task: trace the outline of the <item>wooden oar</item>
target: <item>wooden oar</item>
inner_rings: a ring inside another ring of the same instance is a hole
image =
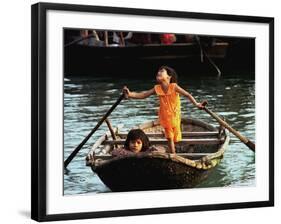
[[[108,127],[110,132],[113,139],[114,140],[116,140],[116,136],[112,126],[111,123],[107,117],[105,120],[105,121]]]
[[[117,139],[115,133],[111,124],[111,123],[108,118],[106,119],[105,120],[105,121],[108,127],[111,134],[113,140],[116,140]],[[116,144],[113,146],[118,147],[118,145]]]
[[[124,98],[124,94],[122,94],[118,99],[107,112],[98,123],[85,138],[75,149],[70,155],[64,162],[64,167],[65,169],[68,165],[76,155],[83,146],[88,140],[96,131],[106,119],[111,113],[118,105],[122,100]]]
[[[207,101],[205,101],[201,103],[204,107],[203,110],[204,110],[209,114],[215,119],[219,122],[220,126],[221,125],[227,129],[243,142],[249,148],[253,151],[255,152],[255,143],[254,143],[247,138],[241,134],[236,130],[233,128],[226,122],[220,118],[217,114],[213,112],[205,106],[208,104]]]

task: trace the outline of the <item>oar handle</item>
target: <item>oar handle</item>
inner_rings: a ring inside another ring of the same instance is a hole
[[[202,104],[204,107],[203,109],[214,118],[218,121],[218,123],[226,128],[238,138],[245,144],[253,151],[255,152],[255,144],[247,138],[241,134],[236,130],[233,128],[226,122],[220,118],[217,114],[213,112],[205,106],[209,103],[207,101],[203,101]]]
[[[124,98],[124,94],[123,93],[107,112],[98,123],[84,139],[75,149],[70,155],[64,162],[64,167],[65,169],[68,165],[80,150],[83,146],[88,140],[96,131],[106,119],[111,113],[119,104],[123,99]]]

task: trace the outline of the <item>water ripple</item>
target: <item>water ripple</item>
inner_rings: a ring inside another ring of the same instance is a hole
[[[152,80],[138,80],[120,79],[113,83],[111,78],[102,77],[104,78],[73,78],[64,83],[64,159],[66,159],[70,154],[92,129],[109,109],[116,101],[120,95],[122,89],[125,84],[133,91],[142,91],[152,88],[154,84]],[[199,101],[206,99],[210,109],[222,116],[236,129],[249,138],[255,141],[255,81],[251,80],[235,78],[218,80],[210,78],[205,80],[192,80],[187,77],[181,77],[181,82],[179,85],[186,89]],[[232,187],[255,186],[255,155],[242,143],[235,136],[231,135],[231,143],[224,156],[224,158],[207,180],[201,183],[198,187]],[[90,147],[104,132],[108,130],[107,126],[104,123],[89,140],[69,165],[69,172],[64,174],[64,195],[84,194],[106,192],[110,191],[102,182],[91,170],[90,168],[85,166],[85,157]],[[154,96],[143,100],[123,100],[112,113],[109,118],[113,126],[124,123],[127,130],[134,126],[147,120],[152,120],[157,118],[159,103],[157,97]],[[218,127],[217,122],[206,113],[195,108],[190,101],[181,96],[182,106],[182,117],[195,117]]]

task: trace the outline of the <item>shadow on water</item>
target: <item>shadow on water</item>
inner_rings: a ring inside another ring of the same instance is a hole
[[[150,89],[154,86],[155,80],[146,78],[136,79],[121,78],[117,79],[113,77],[85,78],[74,77],[64,83],[64,159],[66,159],[73,150],[84,138],[117,99],[121,93],[123,86],[126,85],[133,91],[141,91]],[[221,115],[236,129],[253,141],[255,141],[255,81],[244,77],[222,78],[219,80],[215,78],[192,78],[182,76],[179,81],[179,85],[190,92],[198,101],[204,100],[208,100],[209,108]],[[251,186],[255,185],[255,155],[243,144],[235,137],[231,135],[231,143],[224,156],[224,158],[207,180],[201,183],[198,187],[210,187]],[[69,195],[98,192],[106,192],[110,191],[92,171],[90,168],[85,166],[85,157],[89,149],[98,137],[102,135],[104,131],[107,131],[107,127],[103,124],[89,140],[69,165],[68,170],[64,176],[64,194]],[[148,120],[157,119],[158,100],[155,95],[146,99],[140,100],[125,100],[110,114],[110,119],[113,126],[123,123],[128,131],[132,126]],[[182,106],[182,117],[187,117],[191,116],[205,121],[216,126],[218,125],[210,116],[202,111],[198,110],[186,99],[181,96]]]

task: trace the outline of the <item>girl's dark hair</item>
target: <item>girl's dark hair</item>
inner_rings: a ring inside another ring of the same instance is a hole
[[[132,141],[139,139],[142,141],[142,147],[141,151],[145,151],[149,149],[150,145],[149,139],[148,138],[146,134],[140,129],[133,129],[131,130],[130,130],[127,136],[124,146],[127,149],[129,149],[129,142]]]
[[[165,69],[167,72],[169,76],[171,76],[170,84],[171,83],[177,83],[178,81],[178,76],[175,70],[172,68],[165,65],[163,66],[162,66],[157,70],[159,71],[163,69]]]

